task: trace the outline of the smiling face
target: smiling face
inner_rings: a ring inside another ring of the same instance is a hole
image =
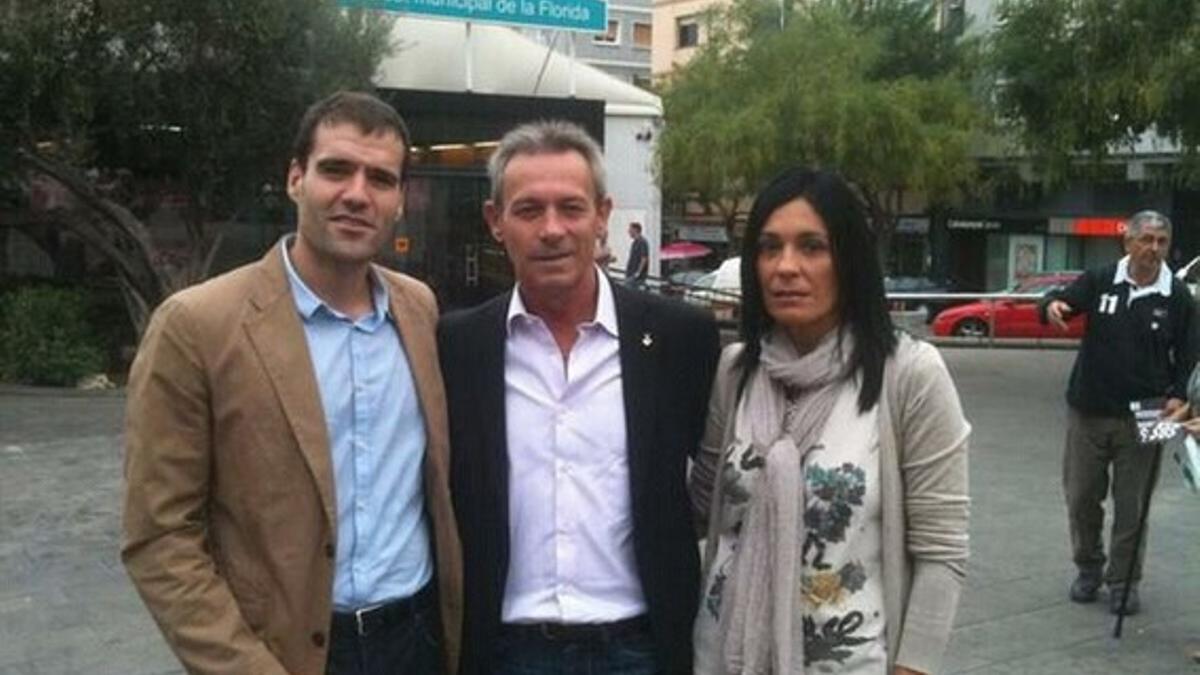
[[[288,173],[288,194],[298,207],[297,239],[293,250],[296,264],[301,266],[310,263],[323,267],[367,265],[391,235],[393,226],[402,209],[404,194],[400,176],[406,151],[401,138],[391,130],[366,135],[354,124],[320,124],[315,132],[313,145],[305,166],[293,160]]]
[[[513,157],[504,169],[502,202],[498,204],[490,201],[485,206],[485,217],[495,239],[504,245],[527,304],[553,303],[559,305],[566,303],[585,305],[591,302],[595,294],[594,253],[597,240],[605,229],[611,208],[609,197],[597,198],[589,165],[582,155],[574,151],[553,153],[519,154]]]
[[[830,238],[825,222],[805,199],[795,199],[780,206],[768,218],[759,237],[756,264],[757,276],[762,289],[764,309],[773,321],[784,329],[802,352],[808,350],[839,323],[838,303],[839,291]]]

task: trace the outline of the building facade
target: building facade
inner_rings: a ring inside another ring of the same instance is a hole
[[[651,0],[622,0],[620,3],[608,3],[608,25],[605,33],[591,34],[535,29],[521,29],[524,34],[538,43],[561,54],[570,54],[573,41],[576,60],[598,69],[626,83],[645,88],[650,87],[652,40],[652,19]]]

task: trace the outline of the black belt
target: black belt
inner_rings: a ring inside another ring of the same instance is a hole
[[[411,618],[436,600],[433,582],[428,584],[412,596],[378,605],[366,607],[350,612],[334,612],[332,618],[332,629],[334,633],[342,632],[365,636],[377,630]]]
[[[582,642],[606,642],[627,636],[649,632],[651,623],[645,614],[637,617],[606,623],[588,623],[574,624],[552,623],[533,623],[501,624],[501,635],[527,640],[540,640]]]

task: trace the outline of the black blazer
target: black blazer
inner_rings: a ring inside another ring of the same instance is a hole
[[[710,315],[700,309],[614,285],[627,435],[635,557],[661,666],[665,672],[682,675],[692,673],[692,631],[699,598],[699,554],[685,483],[688,457],[696,451],[702,435],[711,383],[720,349],[717,329]],[[499,625],[509,562],[508,461],[506,442],[504,365],[507,310],[512,292],[472,309],[445,315],[438,327],[439,351],[450,417],[451,489],[462,542],[464,565],[464,621],[460,672],[464,675],[487,673]]]

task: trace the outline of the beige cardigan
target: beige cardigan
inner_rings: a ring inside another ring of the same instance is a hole
[[[963,415],[957,393],[938,351],[930,345],[900,334],[896,353],[887,363],[879,408],[883,557],[882,564],[889,671],[896,663],[923,673],[939,673],[966,571],[968,550],[967,441],[971,429]],[[743,345],[729,345],[722,354],[711,399],[706,432],[688,484],[699,523],[708,522],[713,479],[724,449],[730,444],[734,426],[731,422],[739,377],[736,361]],[[707,579],[715,538],[710,536],[702,578]]]

